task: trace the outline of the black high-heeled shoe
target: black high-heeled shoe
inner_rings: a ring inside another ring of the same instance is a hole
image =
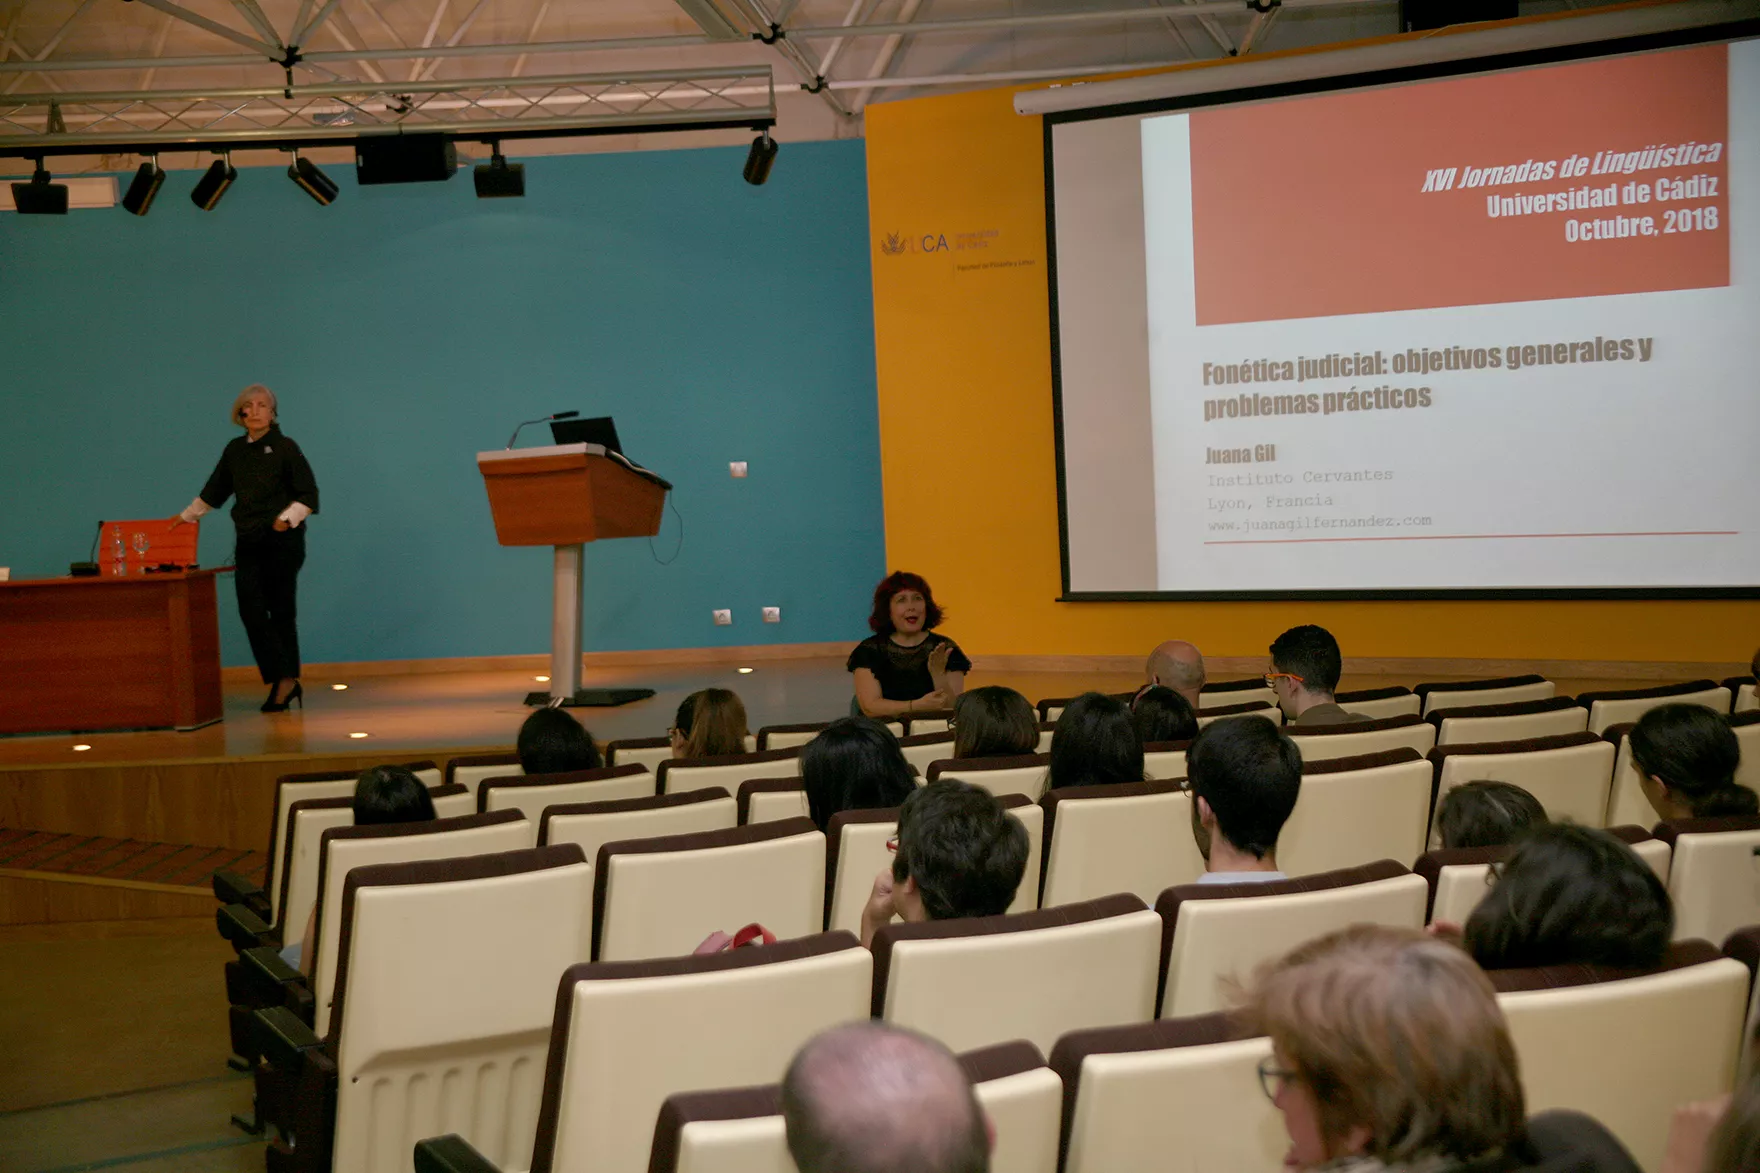
[[[279,681],[272,689],[269,697],[263,704],[260,711],[267,713],[277,713],[286,711],[294,701],[299,701],[303,710],[303,686],[297,679],[292,689],[279,702],[275,698],[279,688]]]

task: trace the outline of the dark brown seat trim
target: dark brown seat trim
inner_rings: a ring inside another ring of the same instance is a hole
[[[1196,715],[1207,720],[1213,718],[1247,715],[1271,710],[1278,707],[1271,702],[1262,700],[1229,705],[1212,707],[1201,710]]]
[[[666,781],[669,771],[676,770],[706,767],[764,763],[797,759],[803,747],[790,747],[784,749],[725,755],[717,755],[694,758],[675,758],[660,762],[656,768],[657,784],[657,793],[666,793]]]
[[[1582,707],[1572,698],[1565,695],[1542,700],[1444,708],[1436,710],[1426,715],[1424,719],[1437,726],[1440,733],[1441,722],[1445,719],[1472,719],[1522,716],[1576,709]]]
[[[1449,693],[1458,692],[1485,691],[1547,683],[1547,677],[1539,674],[1522,675],[1453,682],[1428,682],[1416,684],[1411,691],[1427,701],[1430,693],[1435,692]]]
[[[1671,943],[1661,963],[1649,968],[1630,968],[1585,964],[1572,964],[1524,968],[1494,969],[1485,971],[1498,992],[1521,992],[1589,985],[1666,973],[1719,959],[1723,955],[1710,942],[1694,939]]]
[[[669,795],[563,804],[546,807],[540,819],[539,842],[543,844],[549,841],[552,816],[610,814],[663,809],[731,798],[730,794],[722,787],[711,787],[698,790]]]
[[[1579,694],[1575,699],[1581,707],[1590,708],[1597,701],[1607,701],[1660,698],[1697,693],[1715,689],[1720,686],[1716,681],[1709,679],[1698,679],[1681,683],[1633,689],[1592,691]]]
[[[1411,747],[1406,746],[1372,753],[1302,762],[1302,776],[1311,776],[1374,769],[1400,764],[1425,761],[1425,755]],[[1361,724],[1352,727],[1361,729]]]
[[[1415,695],[1412,690],[1403,686],[1389,686],[1335,693],[1334,701],[1341,705],[1357,702],[1363,702]]]
[[[1733,815],[1725,816],[1681,819],[1658,822],[1653,833],[1655,837],[1668,843],[1672,850],[1681,834],[1711,834],[1760,830],[1760,815]]]
[[[1284,731],[1290,736],[1299,738],[1337,736],[1418,727],[1428,723],[1417,714],[1400,714],[1390,717],[1329,725],[1304,726],[1296,725],[1286,726]]]
[[[931,763],[927,776],[928,782],[933,783],[944,773],[972,773],[989,771],[1030,768],[1036,766],[1049,766],[1050,754],[1028,754],[1024,755],[1004,755],[964,759],[949,759]]]
[[[1045,1058],[1035,1045],[1025,1040],[1014,1040],[962,1053],[957,1058],[968,1080],[975,1085],[1008,1077],[1048,1066]]]

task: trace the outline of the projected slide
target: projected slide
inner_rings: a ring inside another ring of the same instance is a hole
[[[1124,119],[1067,125],[1054,138],[1060,312],[1075,291],[1064,275],[1121,303],[1143,331],[1145,392],[1134,409],[1118,386],[1125,364],[1065,330],[1062,378],[1071,590],[1164,592],[1753,586],[1760,576],[1760,44],[1744,42],[1357,92]],[[1090,232],[1095,253],[1131,270],[1129,233],[1065,222],[1095,196],[1093,178],[1064,179],[1064,148],[1114,160],[1113,182],[1141,184],[1140,287],[1065,258]],[[1146,459],[1135,521],[1085,505],[1083,477],[1117,480]],[[1100,469],[1120,414],[1147,409],[1147,444],[1123,442]],[[1085,317],[1059,313],[1079,335]]]

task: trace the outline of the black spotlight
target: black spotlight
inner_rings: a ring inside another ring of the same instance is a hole
[[[778,152],[778,145],[770,136],[767,130],[753,141],[743,171],[743,177],[747,183],[755,186],[764,184],[768,178]]]
[[[145,216],[149,210],[166,177],[166,173],[159,167],[156,156],[142,163],[122,200],[124,209],[137,216]]]
[[[508,164],[497,143],[493,148],[491,160],[487,165],[478,165],[472,170],[477,198],[498,198],[523,197],[525,193],[524,172],[523,164]]]
[[[67,185],[50,183],[50,174],[39,159],[31,181],[27,183],[12,183],[11,188],[16,210],[21,214],[39,214],[64,215],[68,212],[69,198]]]
[[[321,205],[327,206],[335,200],[339,192],[338,185],[307,159],[299,157],[296,152],[294,161],[288,170],[288,176],[297,185]]]
[[[205,211],[212,211],[237,177],[237,170],[231,165],[229,154],[215,161],[198,181],[191,193],[191,198],[197,207]]]

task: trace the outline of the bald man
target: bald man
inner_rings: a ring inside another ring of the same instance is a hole
[[[987,1173],[993,1133],[962,1068],[946,1046],[919,1034],[873,1020],[833,1027],[810,1040],[793,1059],[782,1084],[782,1105],[788,1148],[800,1173]]]
[[[1179,640],[1163,642],[1155,648],[1148,658],[1145,670],[1148,684],[1168,687],[1186,699],[1195,712],[1199,707],[1199,694],[1206,680],[1205,664],[1200,651],[1191,643]]]

